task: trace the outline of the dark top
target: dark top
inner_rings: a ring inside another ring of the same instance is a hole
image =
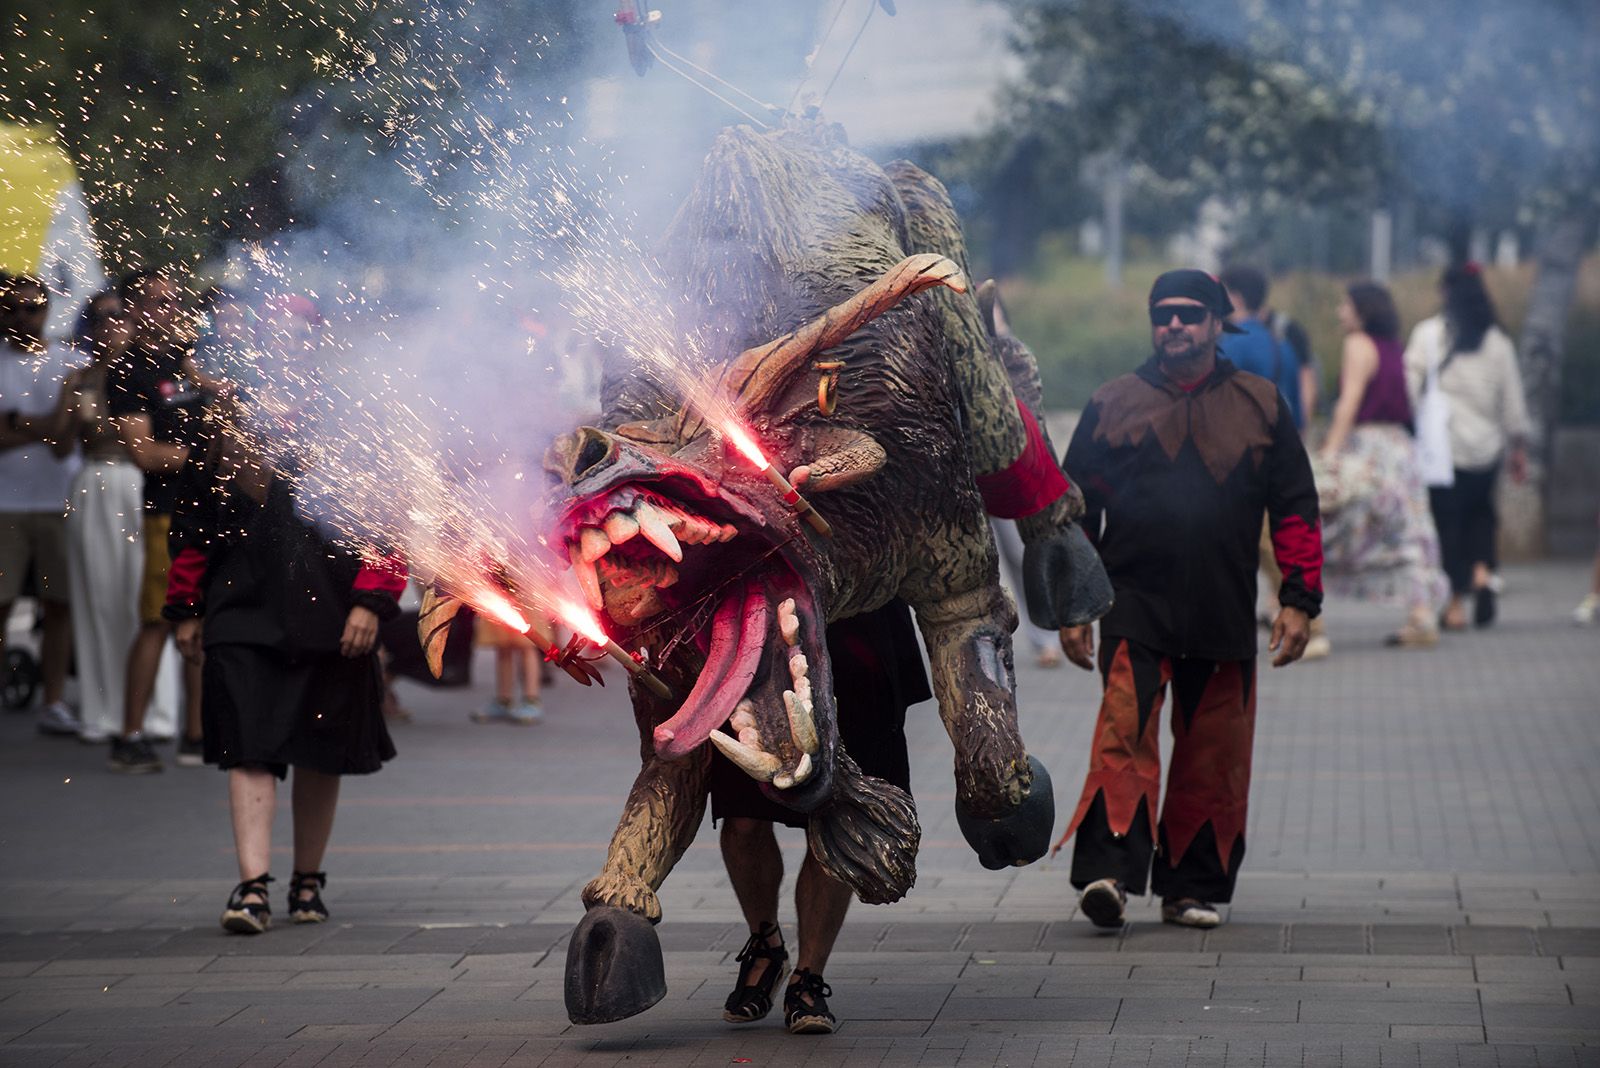
[[[1114,588],[1116,602],[1102,622],[1102,639],[1121,636],[1172,656],[1239,661],[1256,655],[1255,598],[1263,512],[1269,519],[1275,555],[1284,573],[1279,602],[1314,616],[1320,611],[1322,558],[1317,497],[1309,461],[1284,398],[1273,385],[1219,357],[1214,371],[1189,392],[1167,379],[1153,357],[1140,368],[1101,387],[1084,410],[1064,461],[1069,475],[1083,490],[1087,511],[1082,526],[1098,548]]]
[[[1366,385],[1355,419],[1356,424],[1385,423],[1402,425],[1411,431],[1413,419],[1408,393],[1404,361],[1404,346],[1398,339],[1370,337],[1377,349],[1379,362],[1376,371]]]
[[[112,418],[139,413],[149,413],[154,440],[167,444],[193,445],[202,439],[204,396],[183,372],[182,362],[187,350],[177,346],[156,350],[133,345],[111,369],[107,377],[107,406]],[[144,499],[146,513],[170,514],[176,509],[177,473],[146,472],[144,478]]]

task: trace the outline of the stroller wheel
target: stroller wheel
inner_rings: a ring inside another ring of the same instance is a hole
[[[3,675],[0,679],[0,701],[7,711],[23,711],[31,705],[41,681],[40,667],[32,654],[25,650],[12,649],[5,652]]]

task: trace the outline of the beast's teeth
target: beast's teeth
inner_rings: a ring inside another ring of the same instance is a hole
[[[789,658],[788,664],[791,677],[796,683],[808,677],[809,667],[805,654],[796,647],[792,652]]]
[[[721,542],[726,542],[737,536],[737,529],[731,524],[725,524],[720,527],[718,540]]]
[[[761,736],[759,730],[754,726],[744,728],[738,732],[738,740],[743,744],[757,750],[761,750]]]
[[[780,773],[774,775],[771,781],[773,786],[779,789],[788,789],[792,787],[795,781],[792,774],[788,773]]]
[[[675,530],[675,535],[679,541],[685,544],[698,545],[704,541],[703,531],[697,522],[693,517],[687,517]]]
[[[603,530],[611,545],[621,545],[639,533],[639,524],[631,513],[620,511],[614,511],[604,521]]]
[[[787,645],[794,646],[798,645],[799,637],[799,619],[796,612],[795,601],[791,598],[787,598],[778,604],[778,620],[780,632]]]
[[[796,746],[804,753],[815,753],[819,747],[819,741],[809,702],[803,702],[795,692],[785,690],[782,696],[790,726],[790,732]]]
[[[630,617],[634,619],[640,619],[657,613],[663,610],[665,606],[653,589],[647,589],[630,610]]]
[[[603,530],[595,527],[583,527],[580,532],[579,544],[584,561],[591,562],[598,560],[606,554],[613,545]]]
[[[679,574],[676,568],[669,564],[664,563],[656,583],[661,588],[666,588],[675,584],[679,578]]]
[[[634,516],[638,523],[641,534],[657,548],[675,562],[681,562],[683,557],[681,546],[669,527],[664,515],[648,502],[642,500],[636,505]]]
[[[711,543],[720,540],[721,525],[708,521],[702,517],[694,517],[691,521],[697,529],[701,543]]]
[[[809,709],[812,703],[812,692],[809,678],[803,678],[795,682],[794,692],[799,700]]]
[[[717,730],[712,730],[708,738],[729,760],[757,781],[772,782],[781,764],[776,756],[753,749]]]
[[[746,699],[738,703],[733,714],[730,719],[730,723],[736,732],[755,726],[756,722],[753,703]]]
[[[604,604],[598,577],[594,562],[585,560],[580,546],[574,545],[570,547],[569,558],[581,588],[591,608],[597,611],[601,610]]]
[[[812,771],[812,764],[810,755],[806,753],[802,753],[801,757],[795,768],[793,775],[795,783],[802,783],[808,779]]]

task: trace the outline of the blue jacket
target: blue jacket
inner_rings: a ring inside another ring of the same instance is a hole
[[[1300,360],[1293,346],[1275,339],[1267,325],[1252,317],[1236,324],[1246,332],[1242,334],[1225,334],[1219,343],[1219,351],[1239,369],[1261,376],[1273,382],[1286,399],[1296,427],[1303,429],[1305,423],[1299,381]]]

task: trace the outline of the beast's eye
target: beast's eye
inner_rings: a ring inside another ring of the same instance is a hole
[[[592,469],[604,463],[612,451],[612,444],[608,438],[585,427],[573,465],[573,474],[575,478],[581,478]]]

